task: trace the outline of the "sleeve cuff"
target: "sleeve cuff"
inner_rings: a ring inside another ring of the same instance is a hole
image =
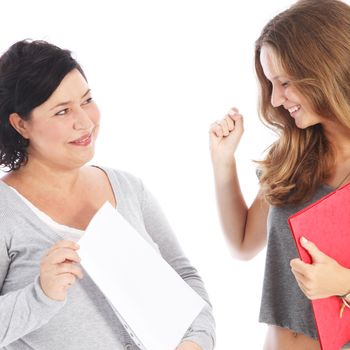
[[[40,305],[44,308],[42,309],[47,309],[51,311],[50,313],[55,313],[65,305],[66,301],[66,299],[62,301],[60,301],[54,300],[48,297],[44,292],[41,287],[38,275],[35,279],[33,289],[34,287],[34,297],[38,303]]]
[[[196,331],[196,332],[190,329],[183,338],[182,341],[191,341],[197,344],[204,350],[212,350],[214,347],[214,341],[211,336],[210,336],[206,333],[203,331]]]

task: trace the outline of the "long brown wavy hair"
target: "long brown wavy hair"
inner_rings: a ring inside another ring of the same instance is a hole
[[[339,123],[350,131],[350,6],[338,0],[301,0],[271,20],[264,28],[255,46],[255,67],[260,84],[259,115],[262,122],[277,133],[279,137],[269,148],[264,160],[258,161],[261,171],[260,182],[266,199],[270,204],[278,206],[307,201],[317,188],[329,178],[335,164],[334,149],[325,136],[322,125],[318,124],[304,129],[299,129],[287,110],[282,106],[275,108],[271,105],[272,84],[265,76],[260,61],[260,54],[263,44],[271,48],[291,82],[310,104],[315,112],[325,118],[329,118]]]

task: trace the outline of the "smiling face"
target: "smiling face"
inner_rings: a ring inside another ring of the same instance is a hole
[[[269,46],[263,45],[260,54],[260,61],[266,78],[270,81],[272,86],[271,103],[273,107],[278,107],[282,106],[289,111],[290,116],[294,119],[297,127],[303,129],[316,124],[322,123],[326,120],[316,113],[301,92],[298,91],[282,68],[281,65],[274,52]]]
[[[53,166],[57,166],[67,168],[73,168],[80,167],[93,158],[95,141],[98,134],[100,115],[98,108],[91,96],[91,92],[85,79],[76,68],[66,75],[52,95],[42,104],[32,110],[30,119],[26,121],[21,120],[21,135],[29,140],[28,153],[28,162],[35,160]]]

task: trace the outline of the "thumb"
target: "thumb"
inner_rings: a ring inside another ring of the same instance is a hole
[[[321,252],[318,248],[313,242],[309,241],[304,237],[301,237],[300,242],[303,248],[307,250],[310,255],[312,259],[312,263],[318,263],[322,262],[325,255],[325,254]]]
[[[242,115],[238,113],[238,110],[235,114],[229,113],[230,118],[232,119],[235,125],[235,129],[240,131],[242,133],[244,130],[244,122],[243,117]]]

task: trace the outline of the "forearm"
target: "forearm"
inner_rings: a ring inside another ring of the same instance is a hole
[[[197,344],[204,350],[213,350],[215,343],[215,322],[212,313],[212,308],[209,299],[208,295],[205,288],[202,280],[199,276],[196,270],[187,263],[187,264],[180,268],[177,266],[178,271],[182,271],[182,275],[187,284],[189,284],[207,303],[200,313],[195,319],[187,331],[183,338],[183,341],[190,341]]]
[[[201,350],[210,350],[214,349],[215,343],[215,339],[214,337],[215,331],[214,327],[215,323],[212,315],[211,306],[207,304],[199,315],[194,321],[191,326],[186,333],[181,342],[190,342],[194,343],[199,346]]]
[[[190,263],[183,253],[179,245],[177,240],[159,206],[153,196],[147,191],[144,192],[143,211],[144,222],[147,231],[158,246],[163,257],[174,269],[188,285],[196,291],[207,303],[201,312],[193,322],[184,336],[182,341],[191,341],[201,346],[202,350],[213,350],[215,339],[215,322],[212,315],[210,303],[203,282],[194,267]]]
[[[226,163],[213,161],[213,166],[217,201],[218,209],[223,231],[234,252],[239,252],[243,244],[248,210],[247,206],[242,194],[237,174],[236,163],[232,156],[232,161]]]
[[[202,350],[213,350],[215,343],[215,321],[212,314],[212,307],[206,290],[204,284],[197,271],[193,266],[191,266],[187,258],[183,255],[177,255],[176,259],[166,259],[170,264],[179,274],[188,285],[207,303],[198,315],[193,321],[191,325],[183,336],[182,342],[189,341],[194,343],[200,346]],[[175,250],[176,246],[174,246]]]
[[[20,290],[8,293],[4,295],[0,296],[0,348],[6,346],[14,341],[39,328],[48,322],[63,306],[66,302],[60,302],[49,299],[42,291],[37,278],[34,282]]]

